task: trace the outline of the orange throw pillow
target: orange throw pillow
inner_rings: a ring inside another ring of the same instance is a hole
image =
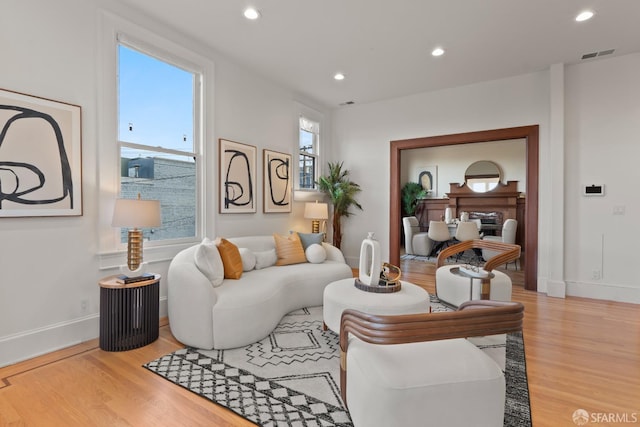
[[[280,266],[307,262],[303,246],[297,232],[293,232],[288,236],[281,236],[277,234],[273,235],[275,242],[277,257],[278,258],[275,265]]]
[[[242,276],[243,270],[242,259],[238,247],[224,238],[216,239],[216,244],[221,257],[224,269],[224,279],[238,279]]]

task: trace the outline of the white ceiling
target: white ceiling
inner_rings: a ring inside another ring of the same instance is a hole
[[[121,0],[122,2],[210,47],[236,62],[326,106],[336,108],[345,101],[364,103],[544,70],[552,64],[580,62],[583,54],[615,49],[613,54],[604,58],[640,52],[640,0],[179,0]],[[241,15],[245,6],[255,6],[261,13],[261,19],[249,22]],[[579,23],[573,19],[583,9],[592,9],[596,14],[591,20]],[[435,59],[429,52],[438,45],[447,50],[444,56]],[[343,72],[347,78],[339,83],[332,78],[337,71]],[[602,60],[597,57],[588,61]]]

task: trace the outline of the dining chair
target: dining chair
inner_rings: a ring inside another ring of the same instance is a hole
[[[485,236],[481,239],[485,240],[496,241],[504,243],[515,244],[517,227],[517,220],[513,219],[506,219],[503,224],[501,236]],[[487,249],[482,249],[482,256],[486,261],[493,257],[498,253]],[[518,259],[513,260],[516,270],[518,269]],[[507,268],[509,263],[506,263]]]
[[[442,221],[430,221],[429,226],[428,232],[428,236],[434,243],[433,247],[431,251],[430,256],[436,256],[439,251],[444,247],[446,247],[451,239],[448,226],[446,222]]]
[[[455,235],[455,240],[462,241],[478,239],[480,238],[479,234],[479,230],[476,223],[471,221],[467,222],[460,222],[457,227]]]

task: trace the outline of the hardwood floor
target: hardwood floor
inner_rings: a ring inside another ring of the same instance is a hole
[[[141,367],[144,363],[182,347],[173,337],[165,320],[158,341],[139,349],[117,353],[105,352],[99,349],[96,340],[0,369],[0,426],[249,426],[254,425],[233,413],[165,380]],[[584,409],[600,419],[600,425],[640,425],[640,318],[638,305],[574,298],[559,299],[524,290],[522,286],[514,286],[513,299],[525,305],[524,335],[532,414],[534,426],[575,426],[571,416],[576,409]],[[422,286],[430,292],[434,291],[433,267],[425,263],[406,262],[402,264],[403,278]],[[602,417],[611,420],[617,417],[618,421],[604,423]]]

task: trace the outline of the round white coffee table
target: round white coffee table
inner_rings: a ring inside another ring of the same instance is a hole
[[[325,287],[323,299],[323,318],[325,326],[339,334],[340,323],[342,312],[346,309],[355,309],[367,313],[385,315],[406,314],[429,313],[431,309],[429,293],[419,286],[405,281],[401,281],[401,291],[390,293],[376,293],[364,291],[355,287],[353,278],[348,278],[330,283]]]

